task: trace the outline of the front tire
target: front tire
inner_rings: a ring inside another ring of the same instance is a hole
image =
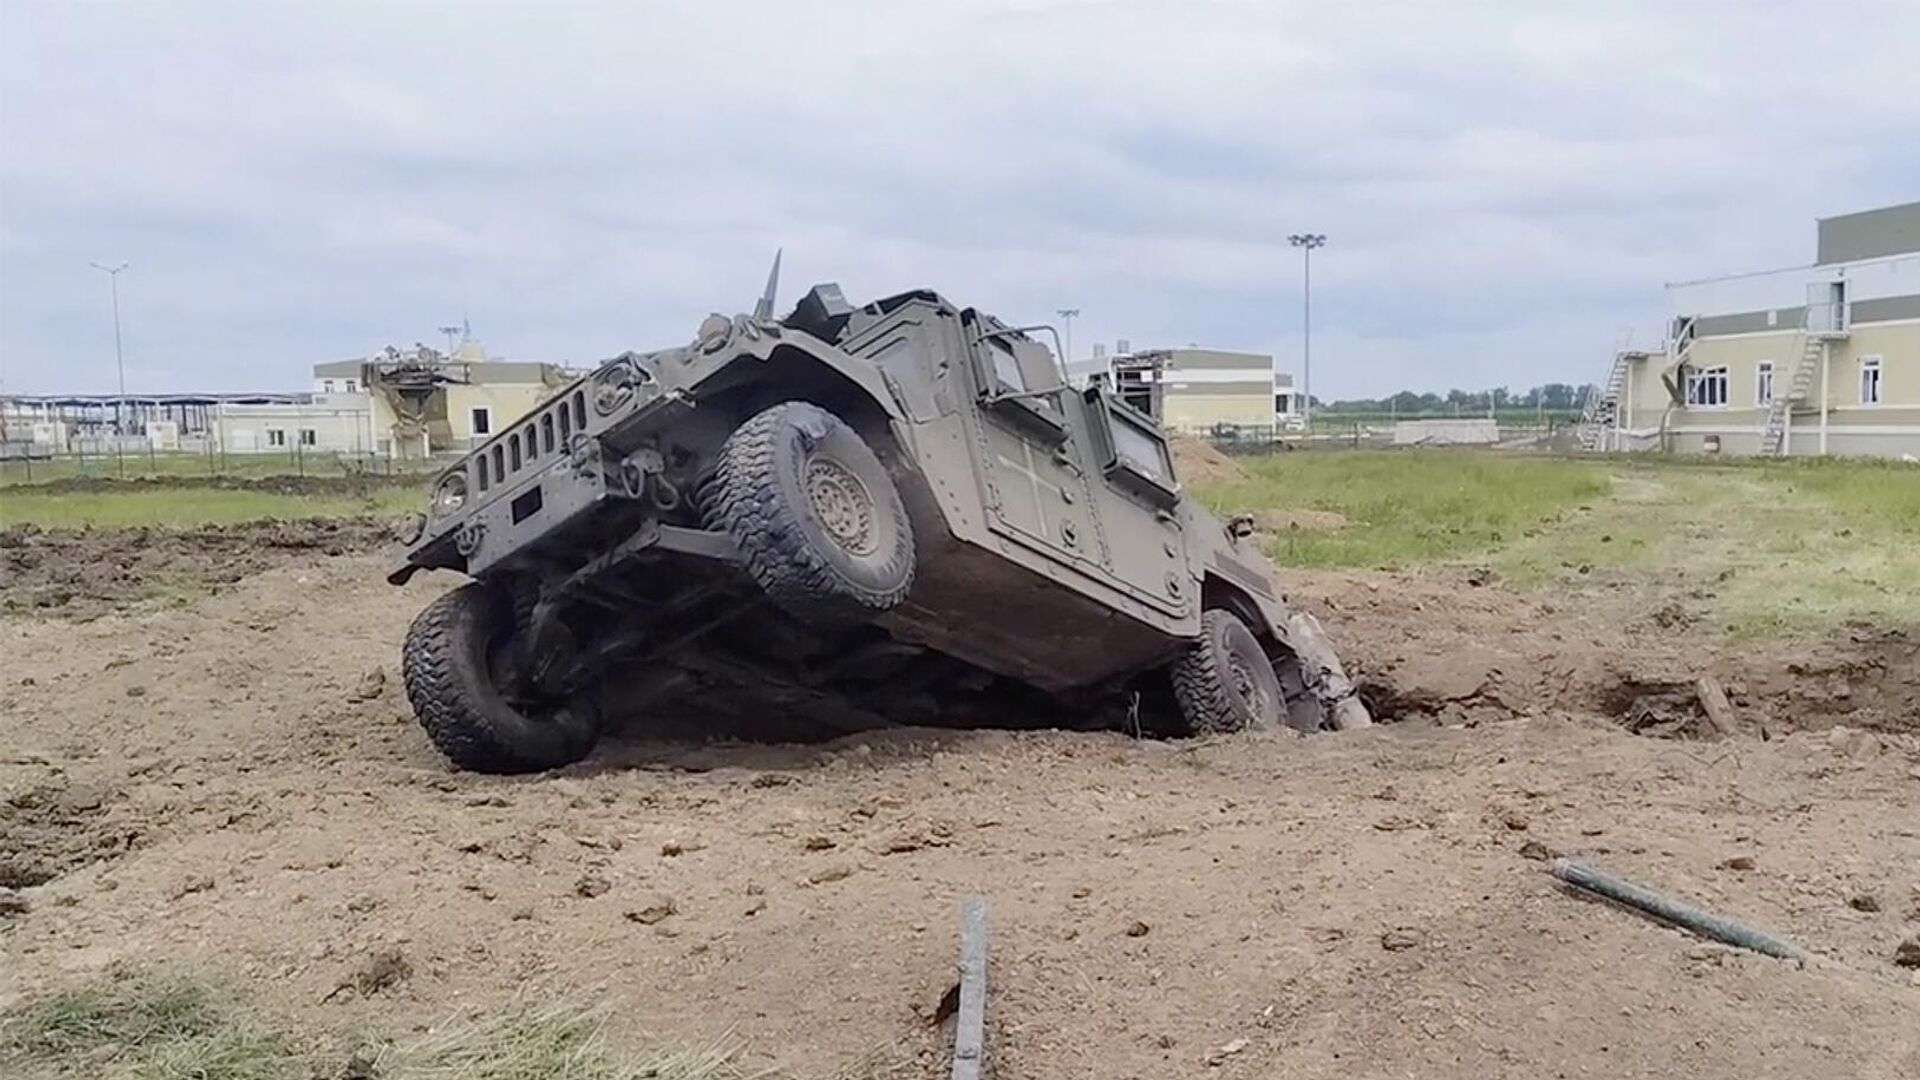
[[[914,538],[904,503],[884,465],[859,434],[833,413],[805,401],[789,401],[770,407],[747,420],[725,441],[703,500],[708,527],[727,532],[743,555],[747,571],[777,606],[815,626],[845,626],[867,621],[903,601],[912,584],[915,568]]]
[[[1281,726],[1285,718],[1284,696],[1272,663],[1250,628],[1230,611],[1215,608],[1202,612],[1200,636],[1185,655],[1172,666],[1169,673],[1179,713],[1188,734],[1222,733],[1246,730],[1273,730]]]
[[[521,773],[547,770],[578,761],[591,750],[598,737],[598,721],[585,704],[556,707],[539,716],[528,716],[504,697],[494,683],[489,662],[491,651],[511,629],[510,615],[483,584],[472,581],[438,598],[416,617],[407,633],[402,662],[406,691],[417,718],[433,744],[459,768],[486,773]]]

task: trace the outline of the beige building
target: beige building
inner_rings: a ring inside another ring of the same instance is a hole
[[[1189,347],[1120,352],[1111,356],[1097,356],[1091,364],[1076,365],[1086,379],[1103,381],[1126,403],[1155,418],[1169,431],[1205,436],[1265,438],[1300,426],[1300,405],[1290,374],[1275,372],[1271,355]]]
[[[390,350],[371,359],[324,363],[314,366],[315,398],[354,397],[366,413],[371,451],[379,456],[418,457],[466,451],[507,427],[579,375],[578,371],[555,364],[491,359],[478,342],[468,340],[448,355],[420,345],[409,351]]]
[[[1585,443],[1592,448],[1751,455],[1920,455],[1920,202],[1818,220],[1816,262],[1809,266],[1668,285],[1669,340],[1661,350],[1622,352],[1590,414]]]

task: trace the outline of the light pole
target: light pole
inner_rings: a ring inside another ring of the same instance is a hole
[[[110,278],[118,383],[118,394],[115,411],[116,457],[120,474],[124,476],[124,448],[123,444],[124,428],[123,414],[126,392],[121,328],[117,287],[118,274],[128,268],[129,263],[123,262],[115,266],[107,266],[93,261],[90,266],[107,274]]]
[[[1312,409],[1311,380],[1311,253],[1314,249],[1326,245],[1327,237],[1323,234],[1303,233],[1290,235],[1288,239],[1291,245],[1302,249],[1303,255],[1303,419],[1309,434],[1311,433]]]
[[[1064,350],[1067,354],[1062,360],[1063,369],[1067,369],[1072,362],[1071,333],[1072,320],[1080,314],[1080,308],[1061,308],[1056,313],[1062,318],[1064,325]],[[1068,375],[1072,377],[1069,370]]]

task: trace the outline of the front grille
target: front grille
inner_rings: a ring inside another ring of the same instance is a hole
[[[587,425],[586,406],[583,389],[576,388],[515,422],[514,427],[491,440],[472,455],[469,466],[475,490],[482,493],[507,484],[521,472],[558,453],[563,453],[575,432],[585,432]]]

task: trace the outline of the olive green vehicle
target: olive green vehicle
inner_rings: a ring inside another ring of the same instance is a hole
[[[908,291],[855,308],[834,284],[814,287],[784,319],[772,317],[776,271],[753,314],[708,317],[688,345],[612,358],[490,439],[441,476],[390,581],[402,585],[419,569],[452,569],[472,579],[433,601],[412,623],[403,651],[406,692],[429,737],[458,767],[495,772],[543,770],[583,758],[604,730],[684,731],[743,722],[776,739],[901,724],[1105,726],[1178,734],[1289,726],[1304,730],[1365,725],[1367,713],[1309,617],[1290,615],[1245,521],[1223,524],[1182,492],[1167,438],[1152,420],[1096,388],[1069,387],[1040,327],[1016,327],[927,291]]]

